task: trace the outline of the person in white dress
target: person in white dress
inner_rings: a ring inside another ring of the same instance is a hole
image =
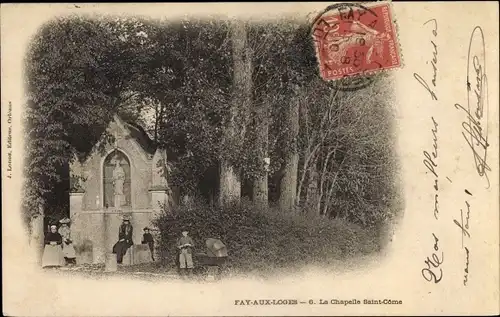
[[[69,226],[70,220],[69,218],[64,218],[60,220],[61,226],[58,231],[62,238],[62,250],[66,264],[67,265],[76,265],[76,254],[71,237],[71,230]]]

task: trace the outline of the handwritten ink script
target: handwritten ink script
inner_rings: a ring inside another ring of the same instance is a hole
[[[425,64],[430,65],[431,71],[430,81],[418,73],[414,73],[415,80],[428,92],[432,102],[438,101],[438,47],[437,43],[438,33],[438,23],[436,19],[432,19],[423,23],[424,28],[428,28],[430,37],[429,44],[431,48],[431,53],[429,59]],[[432,179],[432,188],[434,200],[433,205],[433,216],[435,221],[439,221],[439,176],[438,167],[439,129],[439,125],[435,117],[431,117],[431,125],[432,141],[431,150],[423,150],[423,163],[428,173]],[[443,272],[442,265],[444,261],[444,254],[439,245],[439,239],[436,233],[432,233],[433,249],[430,255],[424,261],[424,266],[421,271],[423,278],[429,282],[439,283],[443,277]]]
[[[475,26],[470,36],[467,57],[467,76],[466,74],[467,103],[466,108],[459,103],[455,103],[455,108],[465,114],[466,118],[462,123],[462,134],[466,143],[472,152],[473,160],[477,175],[486,182],[486,189],[490,188],[490,181],[488,175],[491,169],[487,162],[488,144],[488,111],[489,107],[488,90],[488,81],[486,63],[486,44],[483,29],[479,26]],[[468,197],[465,201],[465,208],[460,208],[460,220],[454,219],[453,222],[460,229],[461,239],[461,247],[464,252],[463,277],[463,285],[467,286],[469,279],[469,268],[471,256],[471,251],[470,246],[467,242],[471,239],[470,228],[471,204]],[[465,188],[465,193],[472,197],[472,193]]]
[[[437,70],[438,54],[438,47],[436,43],[436,39],[438,34],[438,27],[436,19],[427,20],[423,25],[431,28],[431,31],[433,39],[429,41],[432,46],[432,58],[425,64],[431,65],[433,73],[431,81],[431,85],[429,85],[427,80],[425,80],[419,73],[414,73],[414,77],[426,90],[430,95],[433,100],[438,100],[437,96],[435,92],[435,88],[437,87],[437,74],[438,68]]]
[[[465,106],[455,102],[455,109],[459,110],[465,117],[461,123],[462,135],[466,145],[471,150],[473,165],[478,176],[486,182],[486,190],[490,185],[488,174],[492,170],[487,161],[488,144],[488,83],[486,63],[486,46],[482,27],[476,26],[470,36],[467,54],[467,61],[466,90],[467,102]],[[444,180],[452,181],[440,168],[440,133],[439,122],[435,115],[431,115],[429,125],[430,144],[423,152],[423,166],[427,174],[431,178],[429,186],[433,197],[431,205],[433,221],[442,222],[440,215],[440,191]],[[422,68],[421,73],[414,73],[413,76],[419,87],[423,87],[429,99],[428,104],[433,107],[446,106],[438,104],[439,96],[438,23],[434,18],[423,23],[429,38],[428,46],[429,52],[426,64],[429,68]],[[461,238],[461,249],[464,259],[461,267],[463,278],[461,282],[464,286],[468,286],[472,251],[470,247],[471,234],[470,230],[473,205],[473,195],[468,189],[462,190],[467,194],[461,206],[457,208],[461,214],[454,214],[452,220]],[[432,232],[430,239],[433,248],[425,256],[421,274],[425,280],[434,284],[440,283],[445,275],[443,271],[444,256],[443,247],[439,243],[439,232]],[[446,270],[450,269],[450,264],[446,262]]]
[[[490,185],[489,178],[487,172],[491,171],[491,167],[487,164],[488,136],[488,108],[489,104],[488,95],[488,83],[486,71],[486,50],[483,30],[480,26],[476,26],[471,34],[469,43],[467,65],[467,109],[458,103],[454,104],[456,108],[462,111],[467,115],[467,119],[462,124],[463,131],[462,134],[468,145],[472,151],[474,162],[478,175],[486,180],[488,189]]]
[[[467,209],[464,213],[464,209],[460,209],[460,221],[454,219],[453,221],[458,228],[460,229],[462,238],[461,241],[461,246],[465,253],[465,260],[464,271],[463,286],[467,286],[469,271],[469,261],[470,253],[469,249],[466,244],[464,246],[464,238],[469,240],[470,236],[469,228],[470,210],[471,205],[466,199],[465,204]],[[465,191],[468,195],[472,195],[466,188]]]

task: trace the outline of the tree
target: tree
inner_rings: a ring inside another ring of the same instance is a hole
[[[255,145],[257,148],[256,163],[261,167],[257,175],[254,175],[252,193],[253,201],[257,204],[264,207],[268,207],[268,162],[269,158],[268,149],[269,119],[269,113],[267,104],[263,104],[260,106],[256,106],[253,113],[255,132]],[[264,165],[263,168],[260,166]]]
[[[248,35],[249,48],[252,50],[252,80],[253,84],[252,95],[252,99],[251,118],[245,139],[245,156],[244,173],[245,177],[251,181],[252,187],[252,196],[254,203],[262,207],[268,207],[268,174],[270,170],[269,129],[272,119],[270,109],[274,104],[276,95],[274,93],[279,89],[277,84],[280,78],[280,74],[275,72],[277,63],[284,47],[288,43],[281,41],[280,37],[275,36],[274,27],[269,23],[260,23],[249,26]]]
[[[163,115],[158,124],[158,139],[159,145],[169,150],[173,168],[170,179],[173,185],[181,188],[184,194],[192,195],[202,186],[207,195],[214,197],[213,186],[204,186],[205,178],[214,179],[213,170],[218,166],[221,153],[224,127],[228,120],[232,91],[232,80],[230,26],[227,21],[186,19],[179,23],[161,26],[159,34],[162,35],[158,40],[163,47],[155,58],[155,66],[160,74],[165,69],[165,74],[171,74],[171,79],[163,76],[145,80],[144,94],[151,95],[163,108]],[[231,151],[231,158],[236,157]]]
[[[232,100],[229,112],[229,118],[223,133],[223,150],[220,161],[220,183],[219,204],[225,205],[235,200],[239,200],[241,195],[241,183],[239,166],[234,163],[235,159],[241,158],[242,147],[249,115],[248,113],[251,106],[252,98],[251,63],[252,59],[250,50],[247,43],[247,33],[245,21],[234,21],[231,30],[231,38],[233,58],[233,83]],[[236,157],[231,157],[234,153],[238,153]]]
[[[286,83],[286,87],[283,91],[289,98],[284,109],[284,123],[282,136],[285,144],[284,150],[281,151],[283,159],[283,175],[281,179],[279,205],[282,210],[294,210],[296,201],[298,162],[299,162],[298,149],[299,123],[299,110],[301,106],[301,97],[304,92],[304,88],[312,79],[317,77],[317,67],[314,60],[314,53],[308,27],[301,22],[287,21],[287,25],[291,28],[291,39],[285,50],[285,57],[283,61],[283,75],[282,80]]]
[[[89,36],[95,35],[100,38],[102,30],[89,23],[79,20],[74,24],[64,20],[57,20],[46,25],[34,38],[26,59],[26,77],[28,92],[28,98],[25,116],[25,131],[28,144],[25,165],[25,175],[26,181],[23,196],[23,205],[25,220],[34,235],[43,237],[43,222],[37,220],[45,215],[46,206],[52,195],[57,184],[63,181],[58,171],[68,163],[69,158],[74,148],[71,143],[71,138],[68,134],[70,122],[77,125],[94,113],[79,105],[85,92],[93,85],[94,81],[87,81],[85,67],[91,65],[96,56],[92,54],[97,43],[90,40]],[[104,96],[92,93],[86,96],[87,101],[99,103],[104,102]],[[70,56],[83,47],[85,52],[78,62],[74,61]],[[76,43],[77,33],[89,32],[80,38],[81,43]],[[33,228],[34,222],[38,223],[37,228]]]
[[[307,207],[307,211],[312,211],[318,214],[322,214],[322,203],[325,195],[331,196],[331,191],[326,188],[327,178],[332,180],[333,185],[337,176],[335,161],[337,157],[340,141],[338,137],[338,128],[341,122],[340,116],[345,107],[339,107],[339,91],[327,85],[325,82],[317,80],[312,83],[307,92],[303,97],[304,101],[308,106],[301,109],[302,115],[301,130],[299,143],[301,167],[299,169],[299,176],[296,201],[296,205],[301,205],[301,201],[305,195],[305,201],[302,205]],[[352,98],[352,94],[345,94],[343,102],[347,103],[357,101]]]
[[[310,51],[308,39],[302,37],[307,31],[301,21],[289,20],[283,20],[278,23],[272,22],[267,23],[261,22],[252,25],[249,32],[249,44],[253,52],[253,72],[252,79],[254,87],[252,113],[253,120],[247,136],[245,149],[249,153],[245,167],[245,175],[253,181],[253,192],[254,202],[267,204],[268,198],[268,188],[276,188],[276,183],[281,183],[281,202],[292,202],[284,209],[290,209],[293,204],[294,181],[290,181],[289,175],[293,177],[294,168],[289,165],[296,137],[292,136],[291,123],[294,106],[298,104],[292,101],[299,88],[308,80],[315,69],[310,60]],[[265,159],[270,160],[270,166],[266,163]],[[268,175],[272,183],[268,184]]]
[[[23,202],[24,217],[28,227],[34,235],[43,237],[40,219],[54,211],[53,205],[64,205],[60,198],[68,194],[69,184],[69,177],[63,172],[74,158],[83,158],[101,137],[107,124],[122,103],[122,91],[127,89],[143,65],[140,59],[145,48],[138,32],[129,34],[128,38],[130,42],[125,45],[120,44],[128,41],[120,36],[143,26],[135,21],[129,21],[116,30],[111,27],[120,23],[112,24],[108,21],[83,19],[85,18],[61,18],[50,21],[34,36],[25,60],[25,72],[27,88],[27,106],[24,114],[26,139],[28,143],[24,172],[26,181],[24,185]],[[104,136],[103,143],[109,141],[111,136]]]
[[[240,197],[241,176],[252,180],[254,203],[266,205],[270,187],[273,194],[279,188],[281,208],[291,210],[297,206],[315,213],[368,224],[383,220],[392,208],[390,197],[395,188],[391,174],[395,164],[391,142],[387,96],[388,85],[383,76],[373,85],[355,92],[339,91],[319,78],[308,26],[299,21],[251,24],[218,20],[197,20],[192,18],[169,24],[147,23],[138,19],[92,20],[80,18],[62,18],[50,22],[35,36],[26,59],[26,77],[28,96],[26,115],[27,157],[25,168],[26,183],[24,195],[25,217],[27,223],[54,210],[51,206],[62,206],[68,180],[64,172],[75,156],[82,161],[99,140],[98,148],[114,140],[104,130],[116,112],[128,120],[145,126],[157,145],[169,150],[169,161],[173,164],[169,182],[190,194],[200,190],[212,197],[217,194],[213,191],[215,180],[220,182],[220,200],[224,203]],[[383,190],[377,189],[377,183],[385,186]],[[271,159],[267,170],[265,158]]]
[[[301,108],[301,116],[299,143],[300,160],[297,202],[305,211],[334,218],[340,218],[368,225],[387,220],[396,210],[397,200],[391,201],[389,193],[397,190],[393,177],[396,165],[393,145],[391,140],[390,101],[389,79],[384,75],[377,75],[370,86],[357,91],[341,91],[321,81],[313,82],[303,96],[303,103],[309,106]]]

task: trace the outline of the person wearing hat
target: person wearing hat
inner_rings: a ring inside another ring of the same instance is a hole
[[[122,224],[119,229],[119,233],[118,237],[119,241],[113,246],[113,253],[117,254],[117,263],[122,264],[123,257],[127,251],[133,244],[132,235],[133,237],[133,228],[128,217],[124,217]]]
[[[154,241],[153,237],[150,232],[150,228],[146,227],[142,230],[144,231],[142,242],[142,244],[148,244],[151,252],[152,261],[154,261],[154,255],[153,257],[154,247]]]
[[[46,233],[44,240],[45,245],[42,260],[42,268],[55,267],[60,267],[64,265],[64,259],[62,249],[61,247],[62,243],[62,237],[57,231],[57,226],[53,223],[50,227],[50,232]]]
[[[194,246],[194,242],[191,237],[188,236],[188,231],[183,229],[182,235],[177,242],[177,246],[180,251],[179,258],[179,263],[180,271],[181,275],[185,275],[187,269],[190,275],[192,274],[193,266],[192,253],[192,249]]]
[[[76,264],[76,254],[71,238],[71,231],[69,227],[70,219],[68,218],[64,218],[59,221],[61,224],[61,226],[58,231],[61,236],[63,241],[62,245],[62,249],[66,264],[72,264],[72,265]]]

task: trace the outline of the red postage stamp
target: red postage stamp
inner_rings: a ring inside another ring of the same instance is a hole
[[[334,80],[361,74],[368,74],[380,70],[401,67],[401,59],[398,40],[389,2],[363,4],[347,3],[336,4],[329,7],[317,17],[313,24],[312,33],[321,76],[326,80]]]

